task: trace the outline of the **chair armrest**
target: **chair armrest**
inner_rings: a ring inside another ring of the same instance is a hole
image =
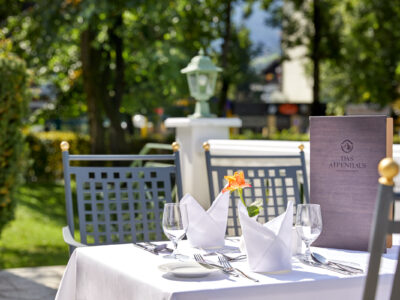
[[[76,241],[73,237],[68,226],[66,226],[62,228],[63,238],[64,240],[68,245],[76,247],[79,247],[88,246],[86,245]]]

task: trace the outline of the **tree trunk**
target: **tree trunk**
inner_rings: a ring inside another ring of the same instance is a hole
[[[320,99],[320,63],[321,55],[320,51],[321,35],[321,31],[320,0],[313,0],[313,16],[314,34],[313,39],[312,52],[311,56],[313,63],[313,102],[311,108],[311,115],[325,115],[325,110],[324,105],[321,104]]]
[[[102,115],[101,92],[101,85],[98,81],[99,75],[99,66],[101,59],[101,51],[93,48],[90,44],[94,41],[95,33],[89,28],[81,33],[81,56],[83,75],[83,82],[85,93],[87,98],[89,125],[89,130],[91,146],[91,153],[96,154],[105,153],[104,136],[104,130],[102,124]]]
[[[230,82],[228,78],[227,70],[226,69],[228,65],[228,56],[231,37],[231,25],[232,1],[227,1],[226,5],[225,16],[225,31],[223,35],[222,53],[221,57],[221,61],[223,70],[222,77],[222,85],[218,105],[218,116],[222,116],[224,113],[227,100],[227,96]]]
[[[121,153],[125,153],[128,151],[128,147],[125,136],[125,133],[121,126],[122,116],[120,112],[120,107],[121,105],[125,87],[125,63],[123,57],[123,39],[116,33],[122,31],[122,26],[123,24],[121,15],[116,17],[114,25],[108,30],[111,44],[115,51],[115,63],[116,67],[114,76],[113,95],[106,99],[105,105],[106,113],[111,122],[110,131],[110,146],[111,152],[116,154]]]

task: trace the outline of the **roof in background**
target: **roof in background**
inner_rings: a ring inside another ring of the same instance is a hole
[[[274,53],[270,54],[265,54],[257,57],[252,60],[250,64],[252,68],[256,71],[257,74],[260,74],[273,63],[277,60],[281,58],[281,55],[278,53]]]

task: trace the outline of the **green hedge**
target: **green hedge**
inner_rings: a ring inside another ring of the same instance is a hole
[[[242,134],[235,134],[231,136],[232,139],[253,140],[276,140],[299,141],[308,141],[310,136],[306,133],[299,133],[295,128],[291,128],[289,129],[284,129],[280,131],[277,131],[267,136],[262,135],[264,134],[259,133],[255,133],[251,130],[244,130]]]
[[[72,132],[51,131],[47,132],[29,133],[26,138],[29,144],[30,154],[30,162],[27,177],[28,181],[34,182],[38,181],[43,182],[53,182],[62,180],[63,176],[62,161],[62,157],[60,147],[60,142],[65,141],[69,142],[71,154],[90,154],[90,145],[89,136]],[[308,141],[308,134],[300,134],[290,130],[284,130],[274,134],[267,138],[247,130],[244,134],[231,136],[234,139],[262,139]],[[171,144],[174,139],[172,136],[167,137],[155,136],[147,138],[135,138],[130,141],[131,146],[130,154],[137,154],[143,148],[146,143],[158,143]],[[155,150],[150,153],[165,153],[162,151]],[[398,136],[395,136],[395,142],[398,142]]]
[[[245,131],[241,134],[232,135],[231,138],[234,139],[264,140],[275,140],[298,141],[309,141],[309,133],[298,133],[295,129],[291,128],[292,129],[285,129],[281,131],[278,131],[268,136],[264,136],[260,133],[255,133],[250,130]],[[400,144],[400,134],[394,134],[393,139],[393,144]]]
[[[26,157],[27,149],[22,131],[24,125],[23,123],[28,111],[29,96],[28,89],[28,77],[25,62],[4,49],[0,49],[0,171],[0,233],[5,225],[14,218],[14,209],[16,204],[15,193],[18,186],[22,182],[26,163]]]
[[[29,144],[30,152],[30,166],[27,173],[28,180],[33,182],[37,181],[46,182],[54,182],[63,179],[62,157],[60,148],[60,144],[63,140],[69,142],[70,146],[70,154],[90,154],[90,144],[88,135],[83,135],[72,132],[51,131],[46,132],[29,133],[27,136],[27,140]]]
[[[67,141],[70,145],[69,154],[90,154],[90,139],[88,135],[73,133],[75,132],[50,131],[48,132],[32,132],[27,135],[27,140],[29,144],[30,154],[30,164],[27,174],[28,181],[33,182],[56,182],[63,179],[63,175],[62,156],[60,148],[60,143],[63,141]],[[158,136],[154,136],[147,138],[135,138],[130,141],[131,146],[130,154],[137,154],[143,148],[146,143],[171,143],[172,140],[170,136],[165,138]],[[155,151],[157,153],[163,151]]]

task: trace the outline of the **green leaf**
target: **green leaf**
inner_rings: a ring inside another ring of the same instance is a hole
[[[255,216],[259,214],[259,207],[255,206],[248,206],[247,209],[249,217],[251,217]]]

